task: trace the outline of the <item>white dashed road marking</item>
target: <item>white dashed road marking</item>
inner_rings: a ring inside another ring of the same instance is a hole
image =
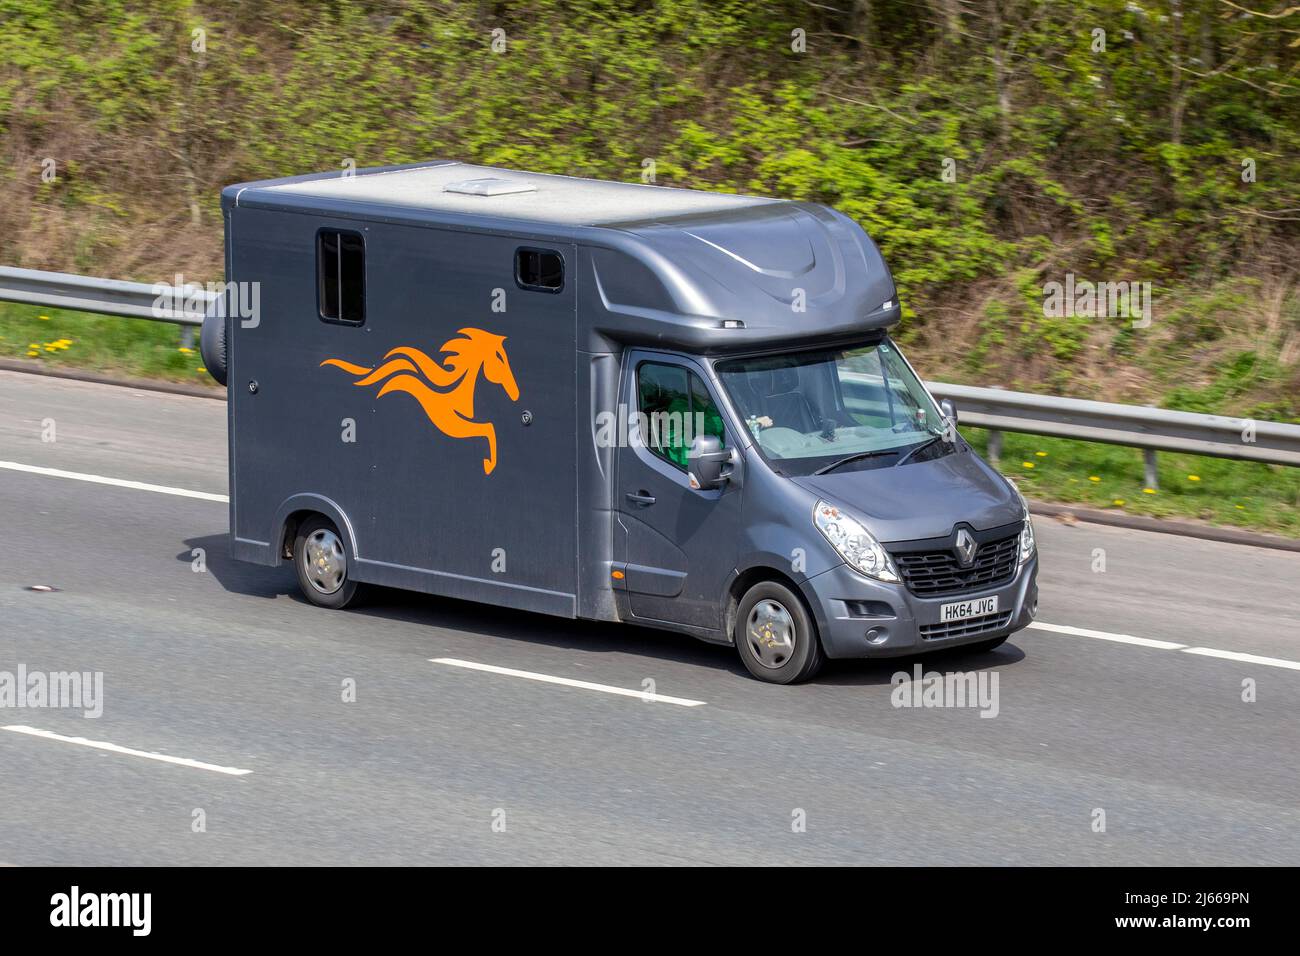
[[[1110,641],[1166,650],[1173,650],[1196,655],[1272,667],[1300,670],[1300,662],[1258,655],[1169,642],[1061,625],[1055,625],[1042,622],[1032,622],[1027,628]]]
[[[106,751],[119,754],[132,756],[235,776],[251,774],[251,770],[222,766],[186,758],[182,758],[123,747],[107,742],[90,740],[85,738],[67,736],[22,725],[7,725],[0,728],[2,730]]]
[[[216,494],[90,474],[67,471],[7,461],[0,461],[0,468],[39,475],[80,481],[210,501],[228,503],[228,496]]]
[[[434,663],[564,686],[641,699],[648,702],[674,704],[679,706],[694,707],[705,705],[705,701],[686,699],[590,682],[507,668],[450,658],[429,659]]]
[[[1186,653],[1266,666],[1272,666],[1296,670],[1300,670],[1300,662],[1257,655],[1200,647],[1189,647],[1183,649]]]
[[[1050,624],[1036,621],[1028,625],[1029,628],[1083,637],[1087,637],[1160,649],[1175,650],[1186,648],[1185,644],[1112,633],[1070,626]]]

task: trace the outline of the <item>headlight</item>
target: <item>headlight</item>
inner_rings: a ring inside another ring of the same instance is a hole
[[[1019,536],[1019,547],[1018,564],[1022,565],[1036,552],[1036,546],[1031,518],[1030,517],[1028,503],[1016,485],[1008,479],[1008,483],[1020,500],[1023,510],[1023,526]]]
[[[1031,518],[1026,514],[1019,540],[1019,564],[1022,564],[1034,555],[1036,547]]]
[[[873,535],[857,521],[829,503],[819,500],[815,506],[813,514],[814,523],[845,561],[865,575],[884,582],[897,582],[899,577],[888,555]]]

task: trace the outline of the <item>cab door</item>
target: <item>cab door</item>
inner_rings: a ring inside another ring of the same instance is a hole
[[[722,628],[721,594],[735,566],[740,526],[741,480],[739,455],[729,481],[720,490],[692,490],[686,468],[686,455],[693,437],[701,433],[719,436],[726,448],[737,447],[703,367],[683,357],[634,350],[629,352],[620,396],[629,413],[626,440],[620,442],[617,473],[618,513],[614,554],[624,575],[630,609],[636,618],[714,629]]]

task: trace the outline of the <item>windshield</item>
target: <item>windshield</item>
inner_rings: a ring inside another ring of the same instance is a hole
[[[936,457],[953,451],[952,442],[930,441],[943,435],[944,419],[892,341],[887,340],[855,347],[732,360],[717,364],[719,377],[764,457],[784,473],[802,476],[823,470],[873,468]],[[934,448],[920,449],[929,442]]]

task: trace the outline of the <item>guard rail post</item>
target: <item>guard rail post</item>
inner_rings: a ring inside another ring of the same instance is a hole
[[[994,465],[998,465],[1002,453],[1003,435],[1002,430],[996,429],[988,429],[987,455],[990,462]]]
[[[1151,448],[1143,448],[1145,479],[1145,483],[1144,487],[1153,490],[1158,490],[1157,451]]]

